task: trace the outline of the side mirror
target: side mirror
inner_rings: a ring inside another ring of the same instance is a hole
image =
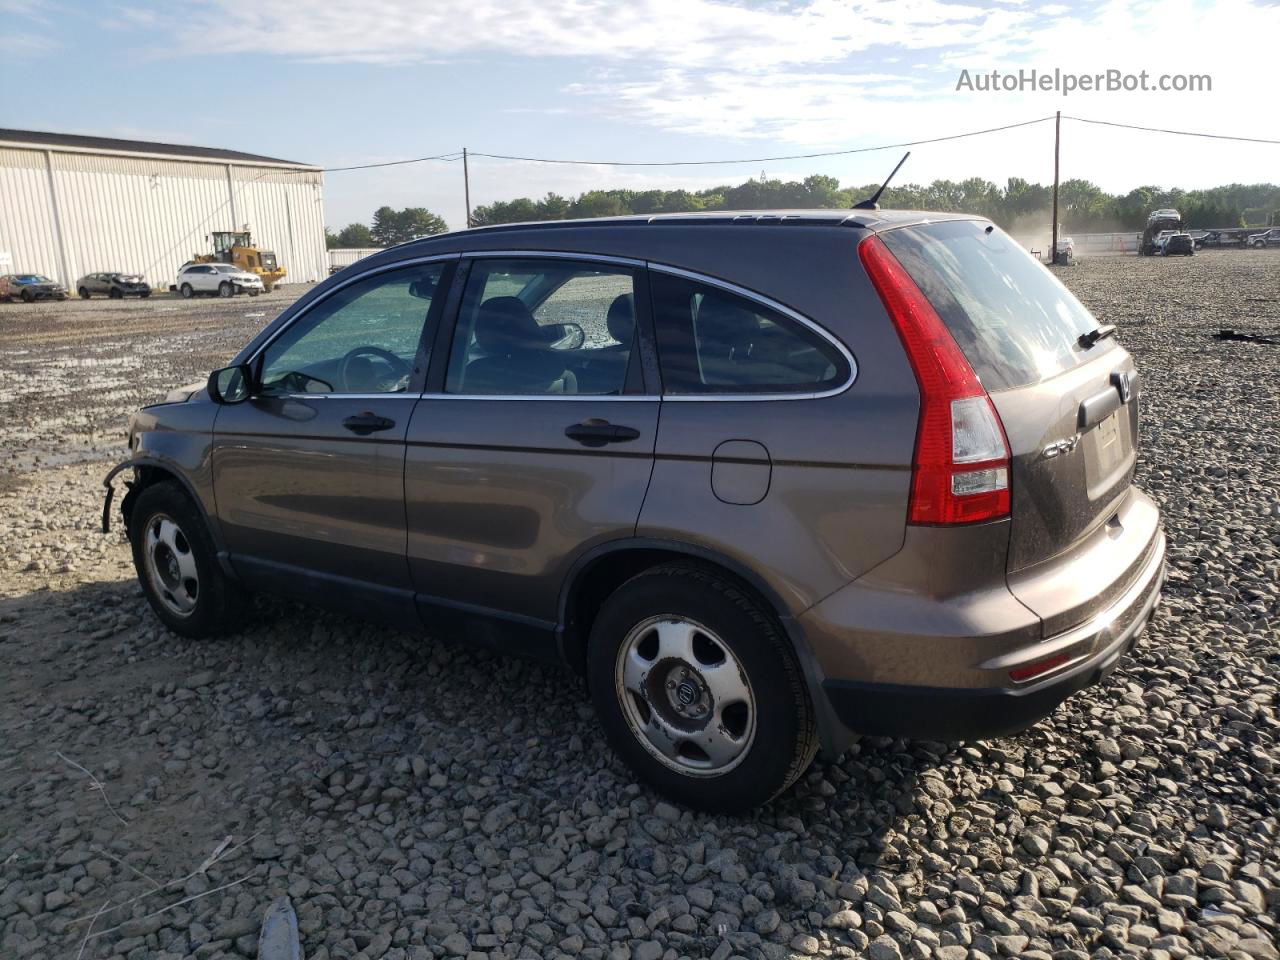
[[[586,338],[584,330],[579,324],[571,322],[540,325],[540,330],[552,348],[559,350],[576,350],[583,346]]]
[[[411,281],[408,290],[409,294],[413,297],[426,300],[430,300],[434,297],[436,290],[436,281],[434,277],[418,279]]]
[[[248,399],[251,395],[252,373],[248,365],[238,365],[219,369],[210,374],[207,384],[207,391],[215,404],[236,404]]]

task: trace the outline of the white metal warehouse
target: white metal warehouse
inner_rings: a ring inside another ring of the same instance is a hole
[[[315,166],[227,150],[73,135],[0,129],[0,273],[28,272],[45,274],[69,286],[86,273],[112,271],[143,274],[154,287],[167,288],[179,267],[197,253],[213,252],[209,236],[214,231],[250,229],[255,246],[275,253],[287,273],[282,283],[322,281],[329,273],[324,231],[321,171]]]

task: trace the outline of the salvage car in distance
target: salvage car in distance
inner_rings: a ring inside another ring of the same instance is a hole
[[[180,269],[175,283],[169,288],[187,299],[197,294],[205,294],[229,297],[244,291],[253,297],[265,291],[261,277],[233,265],[221,263],[187,263]]]
[[[40,274],[22,273],[0,276],[0,301],[7,302],[16,299],[29,303],[39,300],[66,300],[68,295],[65,287]]]
[[[1195,244],[1191,235],[1187,233],[1173,233],[1163,240],[1160,251],[1163,256],[1182,255],[1193,256],[1195,252]]]
[[[836,756],[860,733],[957,741],[1019,732],[1112,670],[1149,621],[1164,579],[1165,542],[1156,505],[1134,485],[1140,388],[1132,357],[1065,287],[989,221],[968,216],[859,210],[677,215],[495,227],[425,238],[372,255],[308,292],[248,344],[228,367],[132,417],[128,458],[107,476],[109,522],[113,477],[133,472],[122,508],[142,589],[156,614],[174,632],[197,638],[234,630],[253,591],[284,594],[419,632],[565,661],[584,675],[608,741],[642,778],[674,799],[699,808],[736,812],[768,800],[797,780],[819,749]]]
[[[142,276],[117,272],[102,272],[85,275],[75,284],[80,299],[88,299],[94,295],[105,295],[112,299],[120,299],[128,296],[149,297],[152,291],[150,286]]]

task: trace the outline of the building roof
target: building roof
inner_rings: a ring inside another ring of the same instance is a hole
[[[77,152],[127,153],[213,161],[279,165],[314,169],[314,165],[230,150],[177,144],[130,140],[62,133],[0,129],[0,144],[15,144],[45,149],[67,150]]]

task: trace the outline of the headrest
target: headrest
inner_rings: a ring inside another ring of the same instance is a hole
[[[474,333],[477,344],[488,354],[498,354],[541,343],[543,338],[529,308],[519,298],[512,296],[500,296],[484,301],[479,308],[474,327]]]
[[[733,345],[751,342],[759,329],[759,322],[755,314],[731,301],[712,294],[704,297],[699,305],[696,317],[697,332],[700,341]]]
[[[635,316],[633,295],[629,293],[620,295],[613,300],[608,310],[606,320],[608,332],[613,339],[622,344],[629,344],[633,334],[635,323]]]

